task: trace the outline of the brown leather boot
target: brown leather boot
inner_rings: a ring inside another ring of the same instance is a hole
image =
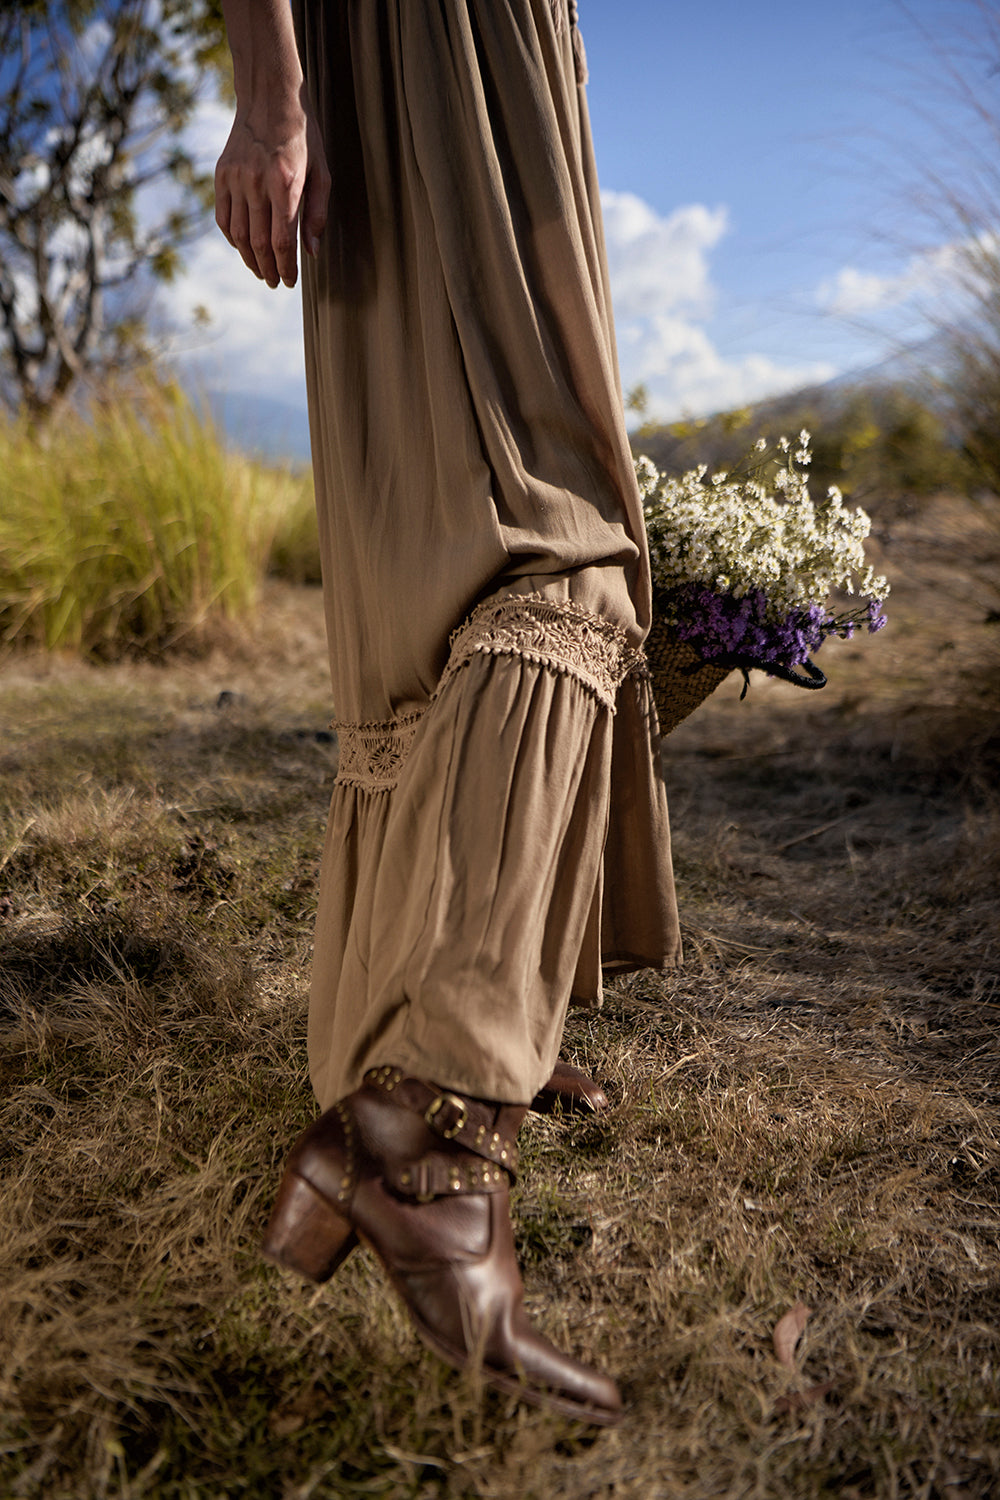
[[[586,1074],[559,1058],[549,1081],[533,1099],[530,1107],[533,1112],[547,1114],[559,1111],[566,1113],[596,1113],[608,1107],[608,1099],[603,1089]]]
[[[600,1425],[614,1424],[622,1414],[620,1395],[611,1380],[565,1355],[532,1329],[526,1315],[509,1216],[509,1186],[517,1168],[516,1134],[526,1109],[465,1098],[385,1067],[369,1071],[362,1087],[327,1110],[293,1145],[263,1246],[265,1256],[316,1281],[326,1281],[360,1240],[375,1251],[404,1302],[421,1339],[454,1368],[477,1367],[489,1382],[532,1403]]]

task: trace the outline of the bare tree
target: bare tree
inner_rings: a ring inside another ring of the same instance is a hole
[[[197,102],[206,69],[218,63],[223,34],[217,0],[36,0],[0,10],[0,396],[7,406],[43,416],[84,374],[112,365],[143,340],[143,320],[127,300],[146,275],[168,280],[178,269],[180,248],[200,222],[210,199],[210,178],[199,173],[182,137]],[[160,207],[147,222],[155,183]]]
[[[947,272],[952,294],[939,288],[926,313],[938,336],[942,370],[942,396],[976,477],[1000,497],[1000,4],[995,0],[952,0],[943,25],[932,26],[901,0],[900,9],[914,31],[922,37],[931,60],[916,112],[925,130],[924,145],[909,174],[913,203],[926,226],[929,247],[946,247]]]

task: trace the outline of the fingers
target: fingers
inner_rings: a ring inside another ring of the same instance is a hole
[[[288,287],[294,286],[297,278],[297,234],[298,204],[293,211],[286,198],[280,216],[272,210],[270,244],[270,250],[277,277]]]
[[[263,280],[273,289],[282,281],[289,286],[295,285],[297,270],[295,223],[294,217],[289,223],[287,206],[276,208],[267,196],[259,192],[251,196],[241,193],[216,195],[216,221],[225,238],[235,247],[246,265],[257,278]]]
[[[231,203],[228,233],[223,230],[230,243],[236,248],[247,267],[259,279],[263,279],[251,242],[250,221],[250,208],[246,198],[241,195],[232,199]]]
[[[292,288],[297,278],[297,227],[301,212],[304,244],[315,257],[326,221],[330,186],[330,176],[314,122],[310,122],[296,144],[266,151],[249,132],[235,126],[215,172],[216,221],[225,238],[235,247],[251,272],[274,289],[281,282]]]
[[[231,190],[224,184],[216,184],[216,222],[228,242],[236,248],[249,269],[272,288],[276,288],[280,281],[293,287],[297,277],[297,212],[292,208],[288,192],[280,186],[275,186],[273,198],[263,182],[256,182]]]
[[[319,241],[326,224],[331,181],[325,160],[321,154],[312,161],[307,176],[303,195],[301,215],[303,243],[306,251],[315,258],[319,251]]]
[[[319,241],[326,223],[331,185],[331,178],[318,128],[314,119],[311,118],[307,138],[309,163],[304,188],[301,209],[303,244],[308,253],[315,258],[319,252]]]
[[[272,244],[272,206],[267,198],[261,196],[249,202],[249,237],[250,249],[259,275],[273,290],[279,283],[279,276]]]
[[[218,228],[230,244],[234,244],[230,229],[230,224],[232,209],[232,197],[218,165],[215,174],[215,217]]]
[[[218,227],[228,242],[237,249],[248,268],[260,279],[261,275],[250,240],[250,207],[245,186],[245,173],[232,161],[235,126],[226,147],[216,166],[215,175],[215,216]]]

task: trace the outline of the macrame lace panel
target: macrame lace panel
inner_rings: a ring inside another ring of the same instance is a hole
[[[614,713],[620,687],[627,674],[645,674],[645,657],[618,626],[579,606],[534,595],[516,595],[492,600],[478,607],[452,636],[448,661],[432,702],[452,676],[478,654],[517,656],[578,680],[602,704]],[[364,723],[334,722],[340,750],[336,783],[373,792],[390,791],[396,784],[423,713],[419,712],[400,718]]]
[[[396,784],[400,772],[408,754],[422,714],[415,713],[400,718],[364,723],[333,722],[332,728],[337,732],[339,757],[336,783],[374,792],[391,790]]]
[[[604,705],[614,711],[620,685],[628,673],[645,664],[642,650],[632,645],[620,627],[571,602],[549,600],[537,595],[516,595],[488,601],[477,608],[451,638],[449,658],[439,688],[475,654],[517,655],[577,679]]]

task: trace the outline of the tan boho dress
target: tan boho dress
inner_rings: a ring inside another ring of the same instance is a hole
[[[569,1000],[598,1003],[603,970],[672,965],[680,953],[665,798],[656,763],[657,732],[641,651],[651,605],[641,512],[624,426],[575,6],[564,0],[299,0],[296,20],[308,87],[322,129],[333,181],[330,217],[317,263],[306,260],[304,287],[307,378],[339,760],[321,873],[309,1029],[311,1077],[323,1108],[358,1085],[365,1068],[384,1062],[477,1097],[526,1103],[551,1073]]]

